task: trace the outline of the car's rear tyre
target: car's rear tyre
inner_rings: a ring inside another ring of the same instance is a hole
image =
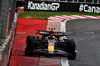
[[[73,39],[69,39],[71,40],[68,40],[67,46],[68,58],[69,59],[75,59],[76,57],[76,53],[77,55],[76,51],[77,47],[76,49],[76,43]]]
[[[34,50],[36,43],[35,36],[27,36],[26,42],[25,55],[33,55],[32,51]]]

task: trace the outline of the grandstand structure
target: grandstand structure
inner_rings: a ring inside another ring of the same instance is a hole
[[[52,1],[65,2],[76,2],[81,3],[79,2],[84,3],[91,3],[96,4],[100,4],[100,0],[34,0],[37,1]]]

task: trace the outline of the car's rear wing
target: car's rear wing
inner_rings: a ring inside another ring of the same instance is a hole
[[[47,31],[37,30],[36,33],[42,35],[49,35],[49,31]]]
[[[36,33],[42,35],[50,35],[49,31],[47,31],[37,30]],[[62,32],[54,32],[54,35],[57,36],[67,36],[67,34]]]

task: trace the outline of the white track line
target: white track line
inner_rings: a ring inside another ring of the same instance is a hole
[[[67,58],[68,57],[61,57],[61,66],[69,66],[69,62]],[[66,22],[69,20],[63,20],[65,21],[61,22],[60,29],[61,32],[66,32]]]
[[[61,21],[60,32],[66,32],[66,22],[69,20],[68,19],[64,20],[62,23]]]
[[[65,58],[66,57],[61,57],[61,66],[69,66],[69,63],[67,57]]]

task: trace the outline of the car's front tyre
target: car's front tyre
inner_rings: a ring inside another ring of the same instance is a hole
[[[25,55],[33,55],[32,51],[34,50],[36,43],[36,41],[35,36],[27,36],[26,43],[25,51]]]
[[[67,46],[68,58],[69,59],[75,59],[77,54],[76,52],[77,50],[76,46],[76,42],[72,39],[70,39],[69,41],[68,39]]]

